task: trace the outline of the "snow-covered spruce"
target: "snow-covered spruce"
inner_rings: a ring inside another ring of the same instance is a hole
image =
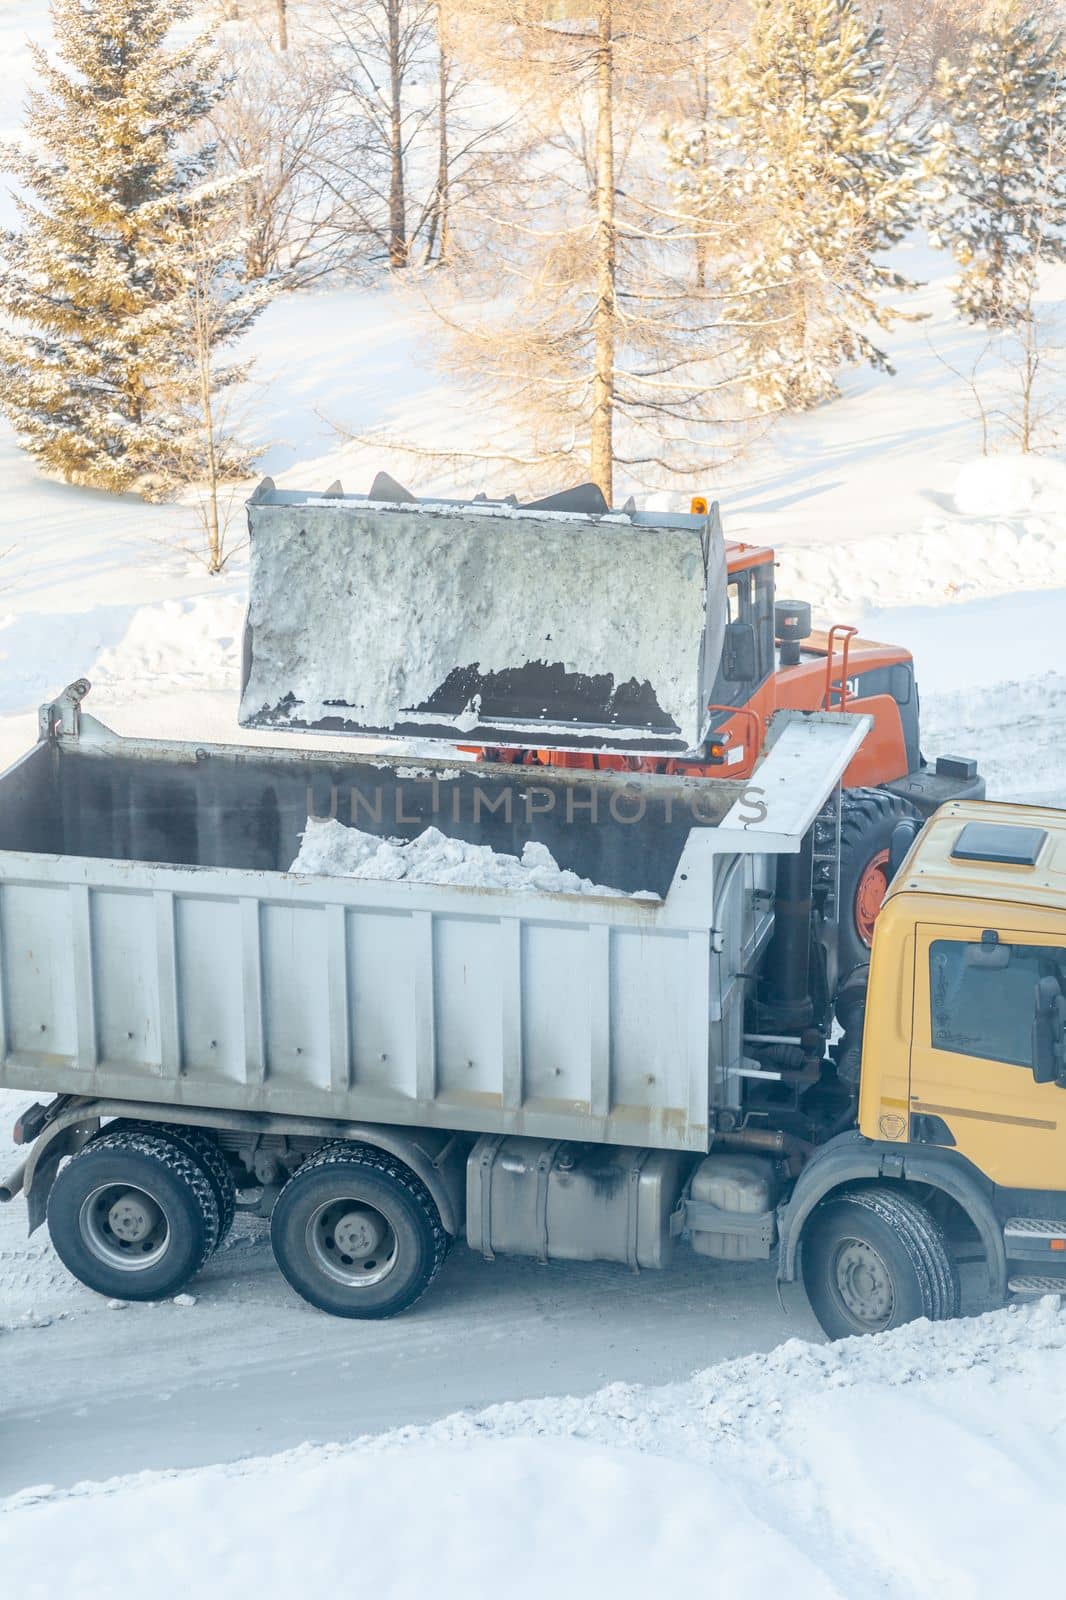
[[[931,160],[939,182],[931,237],[953,253],[961,269],[953,298],[962,316],[993,328],[1013,327],[1025,316],[1039,262],[1066,261],[1066,78],[1063,36],[1049,31],[1045,21],[1019,0],[1006,0],[989,10],[961,66],[945,57],[936,79],[940,114]]]
[[[905,235],[914,222],[920,140],[894,125],[889,114],[889,83],[879,26],[870,27],[853,0],[757,0],[747,38],[730,61],[712,123],[689,131],[673,129],[666,139],[679,203],[716,227],[716,269],[724,284],[723,321],[736,328],[749,400],[761,410],[802,409],[835,394],[838,368],[860,362],[891,372],[888,356],[868,336],[871,323],[890,327],[894,315],[881,293],[911,286],[884,262],[883,251]],[[721,244],[722,219],[735,218],[734,235]]]
[[[17,201],[22,225],[0,235],[0,309],[10,324],[0,330],[1,403],[21,442],[42,466],[67,480],[113,491],[132,489],[160,499],[174,484],[247,472],[248,453],[214,425],[211,394],[244,376],[245,367],[214,368],[211,353],[242,336],[266,302],[265,286],[241,283],[236,267],[236,208],[245,175],[218,176],[215,146],[198,135],[203,119],[225,90],[217,54],[202,37],[184,41],[172,32],[191,17],[193,0],[52,0],[57,60],[31,45],[40,85],[28,94],[27,142],[7,157],[26,194]]]

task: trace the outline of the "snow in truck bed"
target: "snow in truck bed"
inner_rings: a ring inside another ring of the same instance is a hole
[[[521,857],[451,838],[432,826],[410,841],[390,837],[382,838],[332,820],[309,817],[299,852],[290,869],[292,873],[359,879],[388,880],[530,892],[623,897],[622,890],[595,883],[559,866],[547,846],[531,840],[525,844]],[[644,894],[633,897],[659,899],[654,895]]]

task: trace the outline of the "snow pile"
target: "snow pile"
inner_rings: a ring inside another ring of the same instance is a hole
[[[498,889],[514,892],[532,892],[624,897],[623,891],[596,884],[559,865],[543,843],[526,842],[521,858],[446,836],[432,825],[410,842],[390,837],[382,838],[331,820],[309,817],[299,852],[289,871],[299,874]]]
[[[830,542],[786,543],[778,552],[777,594],[811,600],[818,620],[863,623],[868,611],[915,606],[941,606],[1010,595],[1021,589],[1066,589],[1066,462],[1008,456],[978,458],[959,469],[946,514],[926,518],[919,529]]]
[[[954,508],[962,515],[984,517],[1014,517],[1042,510],[1054,516],[1060,515],[1066,498],[1066,463],[1024,455],[1006,455],[981,457],[965,465],[959,473],[954,492]]]
[[[282,1455],[185,1473],[143,1474],[59,1493],[43,1485],[0,1504],[0,1557],[7,1587],[27,1600],[68,1592],[117,1600],[184,1600],[187,1593],[297,1592],[309,1600],[349,1591],[356,1549],[360,1592],[397,1600],[432,1592],[446,1599],[501,1586],[520,1600],[553,1591],[565,1596],[703,1592],[745,1600],[779,1592],[798,1600],[913,1600],[1049,1592],[1059,1567],[1060,1487],[1066,1467],[1066,1317],[1056,1297],[1035,1306],[950,1324],[917,1323],[877,1338],[816,1347],[793,1339],[767,1356],[743,1357],[664,1388],[611,1385],[591,1396],[510,1404],[341,1446],[303,1447]]]

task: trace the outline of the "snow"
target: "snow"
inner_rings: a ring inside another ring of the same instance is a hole
[[[64,1592],[123,1600],[280,1589],[318,1598],[346,1591],[357,1558],[360,1588],[388,1600],[433,1592],[448,1597],[502,1585],[513,1596],[678,1593],[705,1589],[738,1600],[785,1592],[799,1600],[909,1600],[1043,1592],[1058,1563],[1060,1486],[1066,1466],[1066,1316],[1056,1296],[1035,1305],[950,1324],[917,1323],[875,1338],[819,1347],[792,1338],[771,1353],[706,1368],[683,1382],[653,1388],[615,1382],[590,1395],[508,1404],[366,1439],[179,1474],[141,1474],[57,1492],[45,1483],[29,1486],[0,1505],[0,1558],[10,1590],[32,1600]]]
[[[966,464],[960,472],[954,490],[955,510],[964,515],[982,517],[1017,517],[1041,510],[1052,518],[1059,512],[1066,496],[1066,463],[1029,456],[1006,454],[979,458]]]
[[[689,749],[697,745],[705,713],[699,695],[699,653],[705,617],[704,568],[698,529],[636,528],[627,518],[586,521],[513,511],[406,506],[327,502],[314,506],[254,506],[249,618],[254,633],[251,671],[241,705],[241,720],[276,711],[293,695],[298,721],[314,723],[351,707],[350,718],[364,728],[390,729],[432,698],[455,670],[477,666],[482,674],[502,672],[539,660],[591,678],[609,674],[617,686],[649,683]],[[477,723],[477,707],[452,721],[459,730]]]
[[[1049,1591],[1056,1580],[1066,1429],[1062,1311],[1051,1304],[824,1348],[800,1290],[778,1302],[771,1266],[684,1260],[653,1279],[599,1264],[486,1263],[457,1247],[425,1307],[393,1323],[358,1325],[323,1318],[295,1298],[274,1268],[262,1226],[246,1218],[192,1286],[195,1306],[107,1303],[73,1281],[19,1202],[0,1208],[0,1361],[3,1415],[0,1491],[22,1491],[0,1513],[3,1592],[107,1600],[287,1587],[310,1597],[350,1590],[353,1572],[385,1597],[490,1582],[517,1591],[763,1594],[958,1600]],[[951,263],[913,241],[894,254],[906,276],[928,280],[886,343],[899,376],[847,372],[839,401],[784,421],[756,451],[704,484],[629,483],[641,505],[685,510],[692,490],[720,499],[727,537],[774,544],[779,553],[778,593],[810,597],[820,620],[851,621],[916,653],[925,751],[977,754],[992,796],[1066,805],[1066,676],[1061,669],[1066,587],[1066,464],[1058,458],[984,457],[968,377],[984,340],[951,315]],[[249,568],[243,552],[214,580],[191,554],[198,530],[191,506],[157,507],[46,481],[0,429],[0,766],[33,742],[38,704],[83,673],[95,681],[88,709],[125,734],[291,746],[292,736],[242,733],[235,721]],[[380,289],[328,289],[278,299],[247,342],[258,363],[248,420],[269,446],[261,464],[283,487],[368,489],[379,466],[427,494],[562,488],[458,452],[521,445],[505,418],[478,416],[455,376],[434,366],[418,301]],[[44,4],[0,0],[0,134],[15,134],[29,68],[23,36],[48,37]],[[8,1129],[33,1096],[0,1090],[0,1169],[18,1164]],[[398,437],[441,452],[439,460],[413,460],[387,444]],[[1045,273],[1045,298],[1064,299],[1066,271]],[[181,1476],[132,1476],[144,1468],[209,1468]]]
[[[289,870],[298,874],[450,885],[528,893],[558,893],[618,897],[624,892],[588,880],[568,869],[562,869],[544,844],[528,840],[520,857],[446,836],[433,825],[410,841],[376,836],[330,819],[309,817],[298,854]]]

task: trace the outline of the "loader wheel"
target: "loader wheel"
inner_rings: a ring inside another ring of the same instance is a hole
[[[128,1127],[117,1132],[106,1132],[87,1143],[59,1173],[50,1193],[47,1210],[49,1232],[58,1255],[75,1277],[99,1294],[130,1300],[157,1300],[176,1295],[209,1257],[218,1235],[218,1207],[210,1181],[200,1164],[165,1137]]]
[[[907,801],[879,789],[847,790],[842,797],[838,952],[840,973],[844,975],[868,960],[876,919],[887,891],[890,846],[893,830],[901,818],[921,815]]]
[[[432,1197],[420,1179],[401,1162],[374,1147],[343,1142],[330,1144],[305,1161],[281,1191],[271,1214],[271,1240],[278,1266],[296,1292],[318,1309],[343,1317],[385,1319],[410,1308],[433,1283],[447,1254],[448,1237]]]
[[[229,1234],[236,1212],[237,1191],[232,1173],[215,1137],[208,1131],[191,1125],[148,1123],[132,1119],[118,1119],[107,1124],[94,1138],[94,1142],[113,1133],[131,1131],[151,1134],[167,1140],[187,1155],[202,1168],[214,1192],[218,1215],[217,1235],[212,1245],[212,1251],[219,1249]]]
[[[959,1286],[956,1268],[941,1228],[925,1209],[902,1193],[887,1187],[872,1187],[831,1196],[812,1214],[802,1240],[802,1270],[807,1293],[814,1314],[830,1339],[881,1332],[916,1319],[947,1320],[959,1314]]]

